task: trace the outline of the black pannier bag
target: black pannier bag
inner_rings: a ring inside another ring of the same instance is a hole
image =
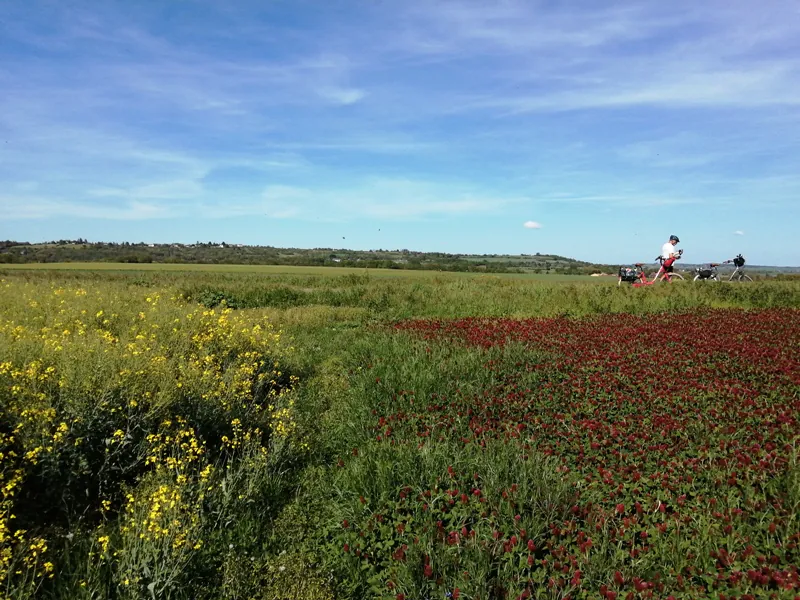
[[[736,267],[740,267],[744,266],[745,262],[745,258],[740,255],[733,259],[733,262]]]
[[[638,280],[638,275],[636,269],[629,267],[620,267],[619,272],[619,276],[622,281],[631,282]]]
[[[714,272],[710,269],[704,269],[699,271],[699,274],[700,278],[705,279],[711,278]]]

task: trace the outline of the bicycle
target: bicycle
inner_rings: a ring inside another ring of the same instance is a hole
[[[643,263],[635,263],[633,267],[620,267],[618,273],[618,286],[620,286],[622,282],[631,283],[635,285],[641,281],[648,281],[643,269]]]
[[[661,256],[657,256],[655,260],[660,263],[660,268],[651,277],[651,284],[657,282],[659,278],[660,278],[669,282],[673,280],[673,279],[683,281],[684,277],[680,274],[675,272],[669,272],[665,270],[664,265],[665,259]],[[677,255],[676,260],[681,258],[683,251],[682,249],[677,251]]]
[[[624,281],[632,284],[633,287],[641,287],[655,284],[657,280],[657,276],[661,274],[664,265],[650,278],[648,278],[644,269],[644,263],[635,263],[632,267],[620,267],[618,274],[618,287]],[[669,282],[674,278],[683,281],[684,277],[677,273],[669,273],[664,270],[664,279]]]
[[[717,268],[722,263],[709,263],[709,268],[699,267],[695,268],[695,275],[692,281],[707,281],[707,280],[719,282],[720,280]]]
[[[735,258],[724,261],[723,265],[733,263],[736,268],[727,281],[730,282],[736,281],[737,282],[753,282],[752,278],[744,273],[743,268],[746,262],[744,257],[739,253]]]

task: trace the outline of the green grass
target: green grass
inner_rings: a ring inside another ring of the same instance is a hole
[[[56,269],[2,269],[0,276],[26,281],[72,282],[90,287],[113,283],[125,286],[171,288],[190,299],[212,307],[222,301],[235,308],[267,308],[280,311],[291,311],[295,321],[305,309],[317,320],[326,307],[338,313],[347,308],[361,323],[415,317],[505,316],[518,317],[565,315],[577,316],[621,312],[640,313],[698,308],[763,308],[773,306],[790,307],[800,305],[800,281],[761,281],[750,284],[701,285],[688,282],[661,284],[640,289],[627,286],[618,287],[606,278],[551,276],[484,275],[410,271],[345,270],[336,268],[196,266],[176,265],[112,265],[121,268],[104,270]]]
[[[346,274],[370,275],[374,277],[447,278],[504,278],[572,282],[577,281],[596,282],[603,279],[580,275],[517,273],[489,274],[467,273],[429,270],[379,269],[367,269],[344,267],[327,267],[264,265],[201,264],[145,263],[109,263],[91,262],[87,263],[65,262],[63,263],[34,263],[1,265],[0,271],[53,271],[120,272],[190,272],[233,273],[276,275],[323,275],[334,276]]]

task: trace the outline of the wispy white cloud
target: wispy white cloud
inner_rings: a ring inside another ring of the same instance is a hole
[[[555,112],[584,109],[610,109],[638,106],[670,108],[705,107],[759,107],[779,105],[800,106],[800,84],[792,77],[794,69],[786,65],[759,66],[749,70],[726,68],[707,65],[668,64],[663,63],[626,79],[623,74],[624,66],[619,64],[599,82],[562,89],[554,88],[542,94],[522,94],[478,100],[464,105],[466,109],[491,108],[504,110],[506,114],[529,112]]]
[[[459,1],[428,3],[409,3],[406,11],[409,35],[399,38],[406,43],[404,50],[421,54],[452,55],[465,52],[469,55],[485,53],[527,53],[555,48],[596,48],[609,43],[642,39],[667,28],[676,26],[684,20],[655,11],[648,11],[645,5],[624,7],[583,6],[579,7],[555,6],[546,11],[540,4],[519,0],[489,4],[473,1]]]
[[[690,198],[674,196],[662,196],[646,194],[629,193],[627,194],[610,194],[606,195],[582,194],[558,194],[540,197],[539,201],[549,204],[563,205],[580,204],[602,205],[619,208],[652,208],[703,203],[708,203],[708,199],[700,198]]]
[[[410,221],[434,217],[500,213],[510,205],[524,202],[522,198],[500,196],[453,182],[447,184],[419,180],[373,178],[345,186],[332,184],[315,187],[279,184],[269,185],[260,193],[252,193],[232,187],[222,194],[211,193],[197,181],[176,181],[137,187],[99,187],[88,190],[86,202],[75,202],[68,199],[25,195],[0,196],[0,207],[9,220],[27,220],[60,217],[72,217],[123,221],[183,217],[213,219],[241,217],[260,217],[314,221],[342,222],[375,219],[383,221]]]
[[[739,236],[743,236],[745,231],[739,230],[733,232],[735,236],[736,235]]]
[[[401,10],[393,4],[386,19],[377,26],[353,35],[353,47],[373,46],[377,51],[367,55],[400,71],[405,64],[442,76],[425,79],[427,102],[416,102],[412,89],[394,86],[393,110],[469,114],[477,111],[509,115],[531,112],[562,112],[567,110],[612,109],[635,106],[671,108],[797,106],[800,89],[796,34],[800,18],[789,2],[778,2],[768,16],[750,5],[717,1],[677,6],[654,2],[642,2],[623,6],[558,4],[549,6],[518,0],[490,4],[465,0],[445,2],[406,2]]]
[[[277,152],[268,154],[262,158],[258,158],[238,161],[241,166],[248,166],[256,168],[260,166],[269,169],[299,169],[311,167],[310,161],[298,153],[292,152]]]
[[[355,104],[365,97],[365,92],[361,90],[353,88],[331,87],[323,87],[316,91],[322,97],[338,104],[346,105]]]
[[[527,221],[522,225],[526,228],[529,229],[540,229],[542,228],[542,224],[538,222],[534,221]]]
[[[63,199],[43,198],[27,196],[0,196],[0,202],[5,220],[11,221],[38,220],[68,217],[76,218],[126,221],[140,221],[173,217],[179,212],[157,204],[134,201],[125,203],[119,206],[98,204],[78,203]]]
[[[295,186],[269,186],[263,192],[261,205],[256,205],[265,215],[277,218],[295,218],[339,221],[370,218],[388,220],[412,220],[432,216],[497,213],[512,204],[520,202],[520,198],[496,196],[481,190],[474,190],[459,184],[397,179],[374,178],[343,188],[328,187],[314,188]],[[223,206],[218,209],[222,214],[230,208]],[[250,207],[243,210],[251,210],[257,207]]]
[[[440,151],[448,147],[447,142],[416,140],[411,136],[398,132],[385,135],[367,132],[352,131],[343,134],[335,139],[325,140],[325,139],[301,141],[267,141],[263,144],[266,148],[290,151],[351,152],[362,154],[386,154],[407,155],[430,154],[438,150]]]

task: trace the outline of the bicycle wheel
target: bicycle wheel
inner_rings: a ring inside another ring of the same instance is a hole
[[[677,273],[674,273],[670,274],[670,281],[683,281],[685,280],[683,276],[681,274]]]
[[[753,282],[753,280],[750,276],[746,275],[742,275],[739,280],[739,281],[744,282]]]

